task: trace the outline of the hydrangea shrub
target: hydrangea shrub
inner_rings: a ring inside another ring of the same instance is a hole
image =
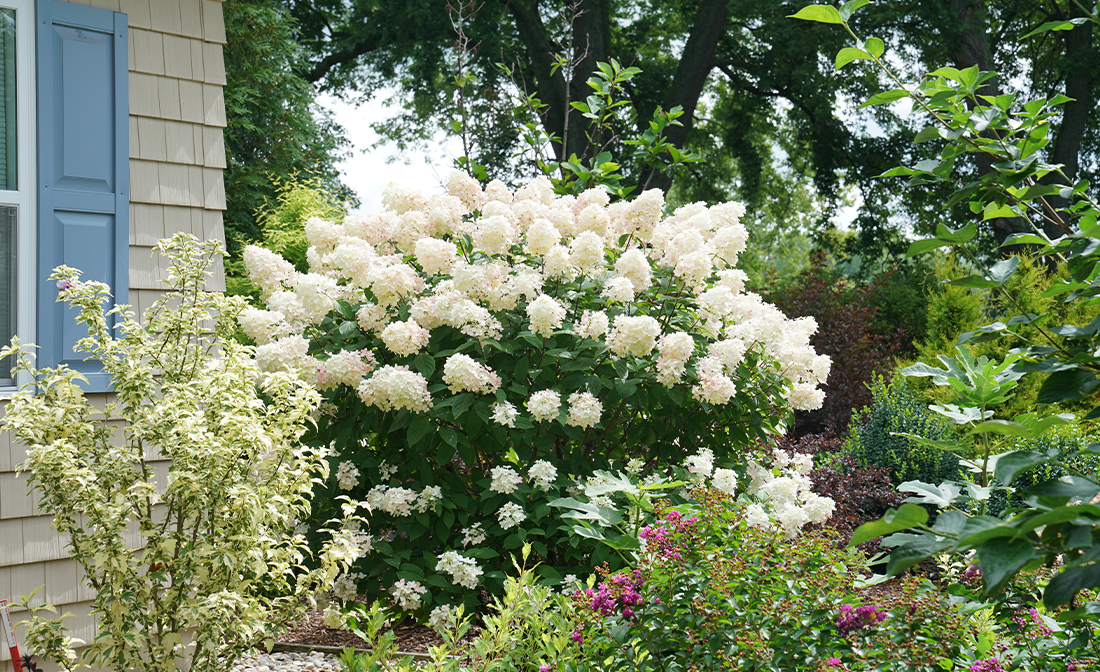
[[[784,427],[792,408],[819,408],[831,361],[808,346],[817,324],[810,318],[791,320],[744,287],[745,274],[735,266],[747,240],[741,204],[688,205],[665,217],[662,192],[649,190],[633,201],[611,202],[603,189],[558,197],[543,177],[515,191],[496,181],[484,188],[462,173],[453,173],[446,193],[431,196],[390,186],[382,213],[350,216],[341,223],[307,221],[309,273],[300,273],[273,252],[250,246],[244,260],[266,306],[243,311],[240,325],[257,344],[257,360],[264,371],[293,371],[316,386],[326,397],[314,442],[335,449],[334,476],[316,496],[322,503],[343,494],[364,499],[372,508],[367,533],[377,555],[362,564],[359,588],[374,596],[388,595],[412,612],[475,597],[477,588],[500,589],[504,555],[530,542],[547,576],[602,560],[606,549],[581,545],[549,503],[568,494],[582,496],[586,474],[629,462],[675,464],[703,448],[728,466],[744,465],[740,448]]]

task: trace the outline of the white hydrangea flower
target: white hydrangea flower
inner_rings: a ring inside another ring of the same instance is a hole
[[[727,269],[718,272],[719,279],[717,285],[723,286],[729,289],[735,295],[742,292],[748,279],[747,273],[739,269]]]
[[[707,448],[701,448],[697,453],[688,457],[685,461],[685,465],[688,471],[696,476],[702,481],[711,476],[713,469],[713,463],[714,459],[713,452]]]
[[[712,357],[706,357],[699,360],[696,367],[699,380],[697,384],[692,387],[692,393],[694,398],[706,401],[711,404],[720,405],[728,403],[736,392],[736,388],[732,380],[724,374],[721,361]]]
[[[564,306],[555,299],[543,293],[526,307],[526,312],[530,322],[530,331],[544,338],[550,337],[555,329],[560,328],[567,312]]]
[[[608,346],[614,354],[620,357],[624,357],[628,354],[638,357],[642,357],[650,354],[655,346],[657,337],[661,334],[659,323],[653,317],[646,315],[635,316],[617,315],[614,321],[614,325],[607,337]]]
[[[482,394],[488,394],[496,391],[501,385],[501,378],[489,368],[477,362],[467,355],[458,353],[448,357],[444,365],[443,381],[454,394],[466,391]]]
[[[507,530],[516,526],[527,518],[526,514],[521,506],[513,502],[507,502],[498,510],[497,519],[502,529]]]
[[[476,247],[487,254],[507,254],[512,246],[518,241],[518,232],[514,224],[506,217],[502,215],[484,217],[477,222],[473,237],[473,241]]]
[[[579,392],[570,394],[568,415],[565,424],[578,427],[582,429],[595,426],[599,422],[602,411],[602,404],[595,396],[588,392]]]
[[[635,291],[642,291],[652,283],[652,275],[650,263],[643,252],[637,248],[632,248],[621,255],[614,265],[616,275],[630,281]]]
[[[543,255],[543,269],[544,273],[548,278],[559,277],[570,280],[576,276],[576,266],[569,249],[559,244],[554,246]]]
[[[256,364],[259,371],[270,372],[287,371],[294,372],[299,370],[306,364],[309,346],[308,340],[298,334],[293,336],[286,336],[264,345],[258,346],[255,351]]]
[[[582,313],[581,319],[574,326],[574,333],[580,338],[588,338],[597,339],[607,333],[609,325],[609,321],[608,317],[604,311],[586,311]]]
[[[376,367],[377,363],[372,352],[364,349],[359,351],[351,350],[343,350],[330,356],[327,360],[320,361],[317,376],[317,387],[323,390],[332,389],[342,384],[354,389],[357,389],[362,380]]]
[[[557,392],[550,390],[542,390],[531,395],[526,404],[528,410],[536,420],[541,422],[556,419],[558,416],[561,403],[561,397]]]
[[[456,619],[457,611],[450,605],[440,605],[431,611],[428,620],[428,626],[434,631],[441,636],[454,629],[457,624]]]
[[[355,573],[344,573],[333,583],[333,593],[339,599],[345,602],[355,599],[358,594],[357,583],[367,577],[363,573]]]
[[[421,606],[421,597],[428,592],[426,588],[418,582],[414,581],[410,581],[402,579],[397,582],[391,587],[389,592],[393,598],[396,605],[403,610],[408,611],[414,611]]]
[[[827,521],[835,509],[835,501],[831,498],[818,495],[815,493],[810,493],[805,496],[804,509],[808,518],[810,523],[821,524]]]
[[[290,334],[292,328],[286,322],[283,314],[276,311],[264,310],[251,307],[246,307],[239,315],[238,320],[244,332],[259,345],[265,345],[282,336]]]
[[[387,309],[383,306],[368,302],[363,304],[357,311],[356,316],[359,326],[364,332],[369,333],[382,330],[390,321],[390,317]]]
[[[425,486],[418,496],[414,507],[417,512],[424,513],[433,509],[435,503],[442,500],[442,492],[440,486]]]
[[[391,352],[400,356],[409,356],[420,352],[428,343],[430,339],[430,332],[419,325],[414,319],[410,319],[403,322],[392,322],[384,328],[380,336],[382,341]]]
[[[453,583],[469,589],[475,589],[479,581],[478,577],[484,573],[474,559],[465,557],[453,551],[447,551],[440,556],[436,566],[436,572],[451,574]]]
[[[463,546],[477,545],[485,541],[486,537],[485,533],[482,528],[482,523],[478,522],[468,527],[463,529]]]
[[[492,480],[489,490],[505,494],[511,494],[522,482],[522,478],[515,470],[510,467],[504,466],[493,467],[490,472]]]
[[[330,604],[323,612],[322,620],[326,627],[335,630],[342,630],[346,629],[345,617],[340,608],[335,605]]]
[[[628,278],[620,277],[613,277],[605,283],[602,295],[611,301],[623,303],[631,303],[634,299],[634,286]]]
[[[789,539],[797,536],[801,528],[811,520],[805,511],[798,503],[789,501],[779,504],[775,509],[774,516],[778,521],[784,533],[784,536]]]
[[[763,507],[758,504],[754,503],[747,506],[745,510],[745,517],[746,523],[750,526],[766,530],[771,529],[772,525],[771,519]]]
[[[387,481],[399,471],[398,467],[393,465],[389,465],[387,461],[383,460],[378,466],[377,469],[383,481]]]
[[[431,405],[431,397],[427,389],[427,381],[421,374],[411,371],[406,366],[383,366],[369,378],[363,380],[359,385],[358,395],[367,406],[374,406],[384,411],[407,409],[414,412],[427,412]]]
[[[714,471],[712,483],[713,487],[729,495],[735,495],[737,486],[737,473],[731,469],[719,468]]]
[[[549,462],[545,460],[537,460],[529,470],[528,475],[535,487],[547,490],[552,486],[557,477],[557,469]]]
[[[808,383],[796,382],[788,394],[792,407],[797,410],[816,410],[822,407],[825,395],[824,391],[816,388],[812,385]]]
[[[283,288],[283,283],[288,282],[299,274],[292,264],[273,251],[253,245],[247,245],[243,252],[243,259],[247,275],[262,289],[262,297],[266,299],[270,294]]]
[[[419,499],[419,494],[411,489],[397,487],[395,488],[388,488],[385,492],[379,506],[382,511],[396,517],[406,517],[412,514],[412,505]]]
[[[414,254],[418,263],[420,264],[426,275],[431,276],[441,273],[449,273],[457,258],[457,247],[453,243],[435,238],[425,237],[416,241],[414,245]]]
[[[560,243],[561,235],[557,228],[548,220],[544,218],[539,218],[534,220],[527,232],[524,250],[527,254],[539,256],[543,256]]]
[[[484,201],[484,194],[477,180],[462,171],[452,170],[447,176],[447,190],[448,194],[458,199],[470,211],[479,209]]]
[[[514,405],[509,402],[505,401],[503,402],[495,402],[491,408],[492,412],[491,419],[497,423],[509,427],[515,427],[514,421],[518,415],[518,412]]]
[[[342,461],[338,466],[336,477],[339,487],[343,490],[351,490],[357,486],[360,473],[358,469],[350,461]]]
[[[572,263],[583,270],[590,271],[603,264],[604,260],[604,246],[602,238],[598,235],[590,231],[584,231],[574,238],[569,247]]]

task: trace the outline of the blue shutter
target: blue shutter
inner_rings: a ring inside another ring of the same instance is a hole
[[[128,302],[128,71],[127,26],[125,14],[53,0],[39,0],[37,7],[38,256],[36,277],[38,282],[38,366],[66,365],[86,375],[91,383],[85,390],[95,392],[110,390],[110,379],[97,361],[83,361],[87,353],[74,352],[74,344],[88,332],[75,321],[76,311],[56,302],[57,289],[47,280],[54,267],[64,264],[81,270],[83,279],[107,282],[117,304]]]

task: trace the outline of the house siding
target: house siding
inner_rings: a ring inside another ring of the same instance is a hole
[[[162,280],[167,276],[167,264],[152,255],[157,240],[183,230],[201,239],[224,239],[222,212],[226,207],[222,170],[226,167],[223,132],[226,122],[222,89],[226,78],[222,50],[225,40],[222,6],[219,0],[71,0],[80,4],[128,14],[130,202],[129,259],[129,302],[139,315],[161,296]],[[90,613],[94,592],[83,579],[82,569],[66,555],[64,539],[52,528],[52,517],[38,514],[38,496],[27,488],[26,473],[17,477],[13,470],[25,457],[26,449],[5,432],[0,432],[0,598],[17,599],[43,585],[33,603],[49,602],[73,616],[67,621],[74,637],[90,642],[95,636],[94,621]],[[225,290],[220,260],[207,289]],[[13,671],[7,647],[0,647],[0,672]],[[154,468],[163,474],[167,465],[154,462]],[[141,541],[135,532],[129,540],[135,546]],[[105,400],[101,394],[93,400],[101,407]],[[13,620],[20,621],[23,613],[14,611]],[[0,426],[5,410],[0,403]],[[149,459],[160,457],[152,450]]]

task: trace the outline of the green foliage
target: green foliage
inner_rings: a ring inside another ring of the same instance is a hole
[[[869,603],[853,591],[858,565],[825,533],[807,533],[791,539],[749,525],[744,505],[717,491],[708,491],[693,505],[659,509],[650,542],[630,569],[614,574],[601,570],[602,580],[596,589],[575,595],[585,656],[581,670],[766,670],[873,669],[942,670],[941,661],[953,661],[967,635],[961,615],[931,588],[908,580],[896,594],[880,597]],[[872,615],[865,623],[853,615],[866,611]]]
[[[984,312],[983,291],[952,284],[948,282],[965,276],[969,273],[963,268],[961,260],[955,254],[935,257],[934,276],[942,281],[938,286],[934,286],[928,298],[927,325],[927,336],[915,343],[918,359],[933,360],[937,355],[953,352],[958,335],[975,328],[982,323]]]
[[[303,599],[326,586],[339,568],[354,559],[348,534],[341,534],[323,545],[316,570],[303,570],[308,545],[292,531],[296,521],[309,515],[309,495],[313,480],[327,473],[322,451],[300,444],[318,393],[285,374],[259,375],[248,348],[231,339],[243,301],[202,291],[213,258],[222,254],[219,242],[198,243],[190,234],[178,234],[157,247],[172,260],[167,297],[152,304],[139,324],[127,305],[104,312],[102,304],[110,299],[109,288],[101,282],[81,281],[77,270],[59,266],[49,278],[59,283],[58,300],[78,309],[78,319],[89,333],[75,347],[101,363],[113,380],[114,396],[105,405],[83,395],[82,375],[66,368],[34,370],[28,349],[15,342],[0,353],[15,356],[18,370],[30,373],[35,380],[6,402],[6,429],[29,450],[20,466],[38,490],[39,508],[52,516],[93,592],[98,634],[78,661],[59,622],[32,615],[31,640],[36,652],[71,670],[80,663],[151,672],[184,669],[205,672],[224,669],[224,661],[271,637],[275,627],[304,609]],[[108,315],[118,316],[117,338],[108,327]]]
[[[391,633],[377,634],[387,613],[376,604],[371,606],[367,629],[351,628],[371,645],[371,654],[358,654],[346,649],[341,660],[345,672],[369,672],[422,670],[426,672],[511,672],[517,670],[535,670],[546,664],[557,670],[568,670],[585,656],[571,636],[574,625],[574,607],[566,595],[539,583],[535,568],[526,566],[532,548],[526,544],[522,550],[523,565],[511,558],[516,574],[505,579],[503,595],[495,595],[482,619],[480,632],[467,645],[462,642],[470,633],[472,619],[460,606],[443,622],[433,625],[444,642],[430,649],[431,661],[415,661],[398,656]],[[360,620],[353,616],[348,619],[354,623]]]
[[[241,247],[246,243],[260,241],[264,236],[264,216],[288,184],[308,181],[341,201],[354,203],[352,192],[342,184],[336,167],[347,144],[341,128],[315,104],[315,91],[296,71],[303,54],[294,36],[294,24],[287,11],[275,0],[229,0],[223,7],[227,43],[224,48],[227,81],[224,90],[227,125],[224,134],[227,165],[224,175],[227,208],[223,217],[231,263],[227,264],[227,284],[241,291],[243,273],[238,261]]]
[[[314,217],[329,220],[340,220],[346,215],[345,206],[318,180],[304,181],[295,176],[285,181],[275,178],[274,203],[263,206],[257,213],[257,221],[262,232],[262,246],[283,256],[301,273],[309,270],[306,255],[308,243],[305,233],[305,222]],[[226,262],[227,295],[247,295],[258,299],[259,289],[248,279],[241,259],[233,259]]]
[[[939,355],[952,352],[960,335],[982,335],[981,328],[993,321],[1005,323],[1015,314],[1042,316],[1042,325],[1089,323],[1094,316],[1094,309],[1079,302],[1065,302],[1052,295],[1051,289],[1063,278],[1039,258],[1020,254],[1014,273],[1003,283],[1004,295],[985,288],[959,285],[973,272],[966,260],[950,255],[937,257],[936,274],[942,281],[929,297],[929,325],[927,338],[917,344],[918,358],[928,361]],[[1002,360],[1012,348],[1025,347],[1046,338],[1037,327],[1026,322],[1000,332],[1006,338],[990,339],[971,338],[970,350],[976,355]],[[1003,415],[1012,416],[1028,411],[1036,402],[1043,380],[1036,375],[1020,380],[1013,397],[1002,409]],[[931,401],[942,400],[942,396],[932,389],[929,393]],[[1051,341],[1060,344],[1064,341],[1062,336],[1051,333]],[[1066,410],[1074,410],[1074,405],[1065,405]]]
[[[845,453],[865,467],[876,466],[887,468],[895,485],[910,480],[933,482],[957,479],[960,474],[958,458],[946,451],[922,445],[902,435],[909,434],[935,440],[949,440],[955,433],[942,418],[928,409],[927,404],[902,376],[895,376],[888,384],[882,376],[875,375],[870,387],[872,398],[871,404],[853,416],[849,437],[844,444]]]

